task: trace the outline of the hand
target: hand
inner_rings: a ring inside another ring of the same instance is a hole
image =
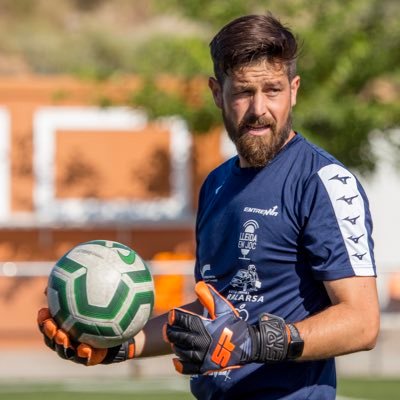
[[[226,369],[237,368],[244,364],[252,362],[273,362],[296,358],[301,355],[303,342],[298,335],[297,329],[292,325],[287,325],[283,319],[277,316],[269,314],[261,314],[258,325],[250,325],[241,319],[238,313],[230,302],[222,296],[210,285],[201,281],[196,284],[195,291],[200,301],[207,310],[211,318],[208,318],[177,308],[170,311],[168,324],[164,327],[165,340],[171,343],[172,349],[178,357],[174,359],[174,364],[177,371],[184,374],[203,374]],[[292,335],[296,336],[296,345],[294,349],[290,349]]]
[[[37,320],[39,329],[44,337],[45,344],[57,353],[60,357],[83,365],[90,366],[101,364],[109,364],[123,361],[134,358],[135,348],[135,343],[133,338],[119,346],[106,349],[97,349],[83,343],[76,343],[72,342],[67,334],[63,330],[58,328],[57,324],[51,316],[48,308],[41,308],[38,313]]]

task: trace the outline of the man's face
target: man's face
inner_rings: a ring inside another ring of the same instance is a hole
[[[210,78],[209,85],[212,91],[216,105],[221,108],[225,127],[230,138],[236,146],[242,167],[262,167],[268,164],[277,153],[294,135],[291,126],[291,110],[295,103],[300,80],[298,76],[289,81],[285,68],[280,64],[271,64],[265,60],[261,60],[231,71],[226,78],[222,86],[213,78]]]

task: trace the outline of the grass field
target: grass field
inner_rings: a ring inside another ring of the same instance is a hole
[[[73,381],[55,384],[19,382],[11,383],[0,383],[0,400],[116,400],[131,400],[135,399],[146,400],[194,400],[188,391],[188,381],[158,380],[144,380],[137,382],[89,382]],[[339,381],[338,399],[387,400],[400,400],[400,380],[345,379]]]
[[[400,400],[400,378],[398,379],[341,379],[338,383],[338,394],[347,398],[352,399],[375,400]]]

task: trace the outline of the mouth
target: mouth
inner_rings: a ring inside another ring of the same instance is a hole
[[[247,124],[245,127],[246,133],[247,133],[254,136],[262,136],[270,133],[271,131],[271,127],[269,124],[263,125],[253,125]]]

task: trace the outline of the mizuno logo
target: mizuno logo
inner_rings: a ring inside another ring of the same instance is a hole
[[[335,175],[335,176],[330,178],[329,180],[337,180],[341,182],[343,184],[347,184],[347,180],[351,178],[350,176],[339,176],[339,174]]]
[[[367,253],[361,254],[356,254],[358,253],[354,254],[353,253],[353,257],[355,257],[359,259],[361,261],[363,258]]]
[[[349,205],[352,205],[354,199],[358,197],[358,195],[354,195],[356,196],[348,197],[343,196],[337,199],[337,201],[341,200],[345,202]]]
[[[361,216],[358,216],[353,218],[347,217],[343,219],[343,220],[351,223],[352,225],[356,225],[357,221],[357,219]]]
[[[363,234],[357,237],[353,236],[349,236],[348,239],[353,241],[353,242],[357,244],[359,241],[361,237],[366,236]]]

